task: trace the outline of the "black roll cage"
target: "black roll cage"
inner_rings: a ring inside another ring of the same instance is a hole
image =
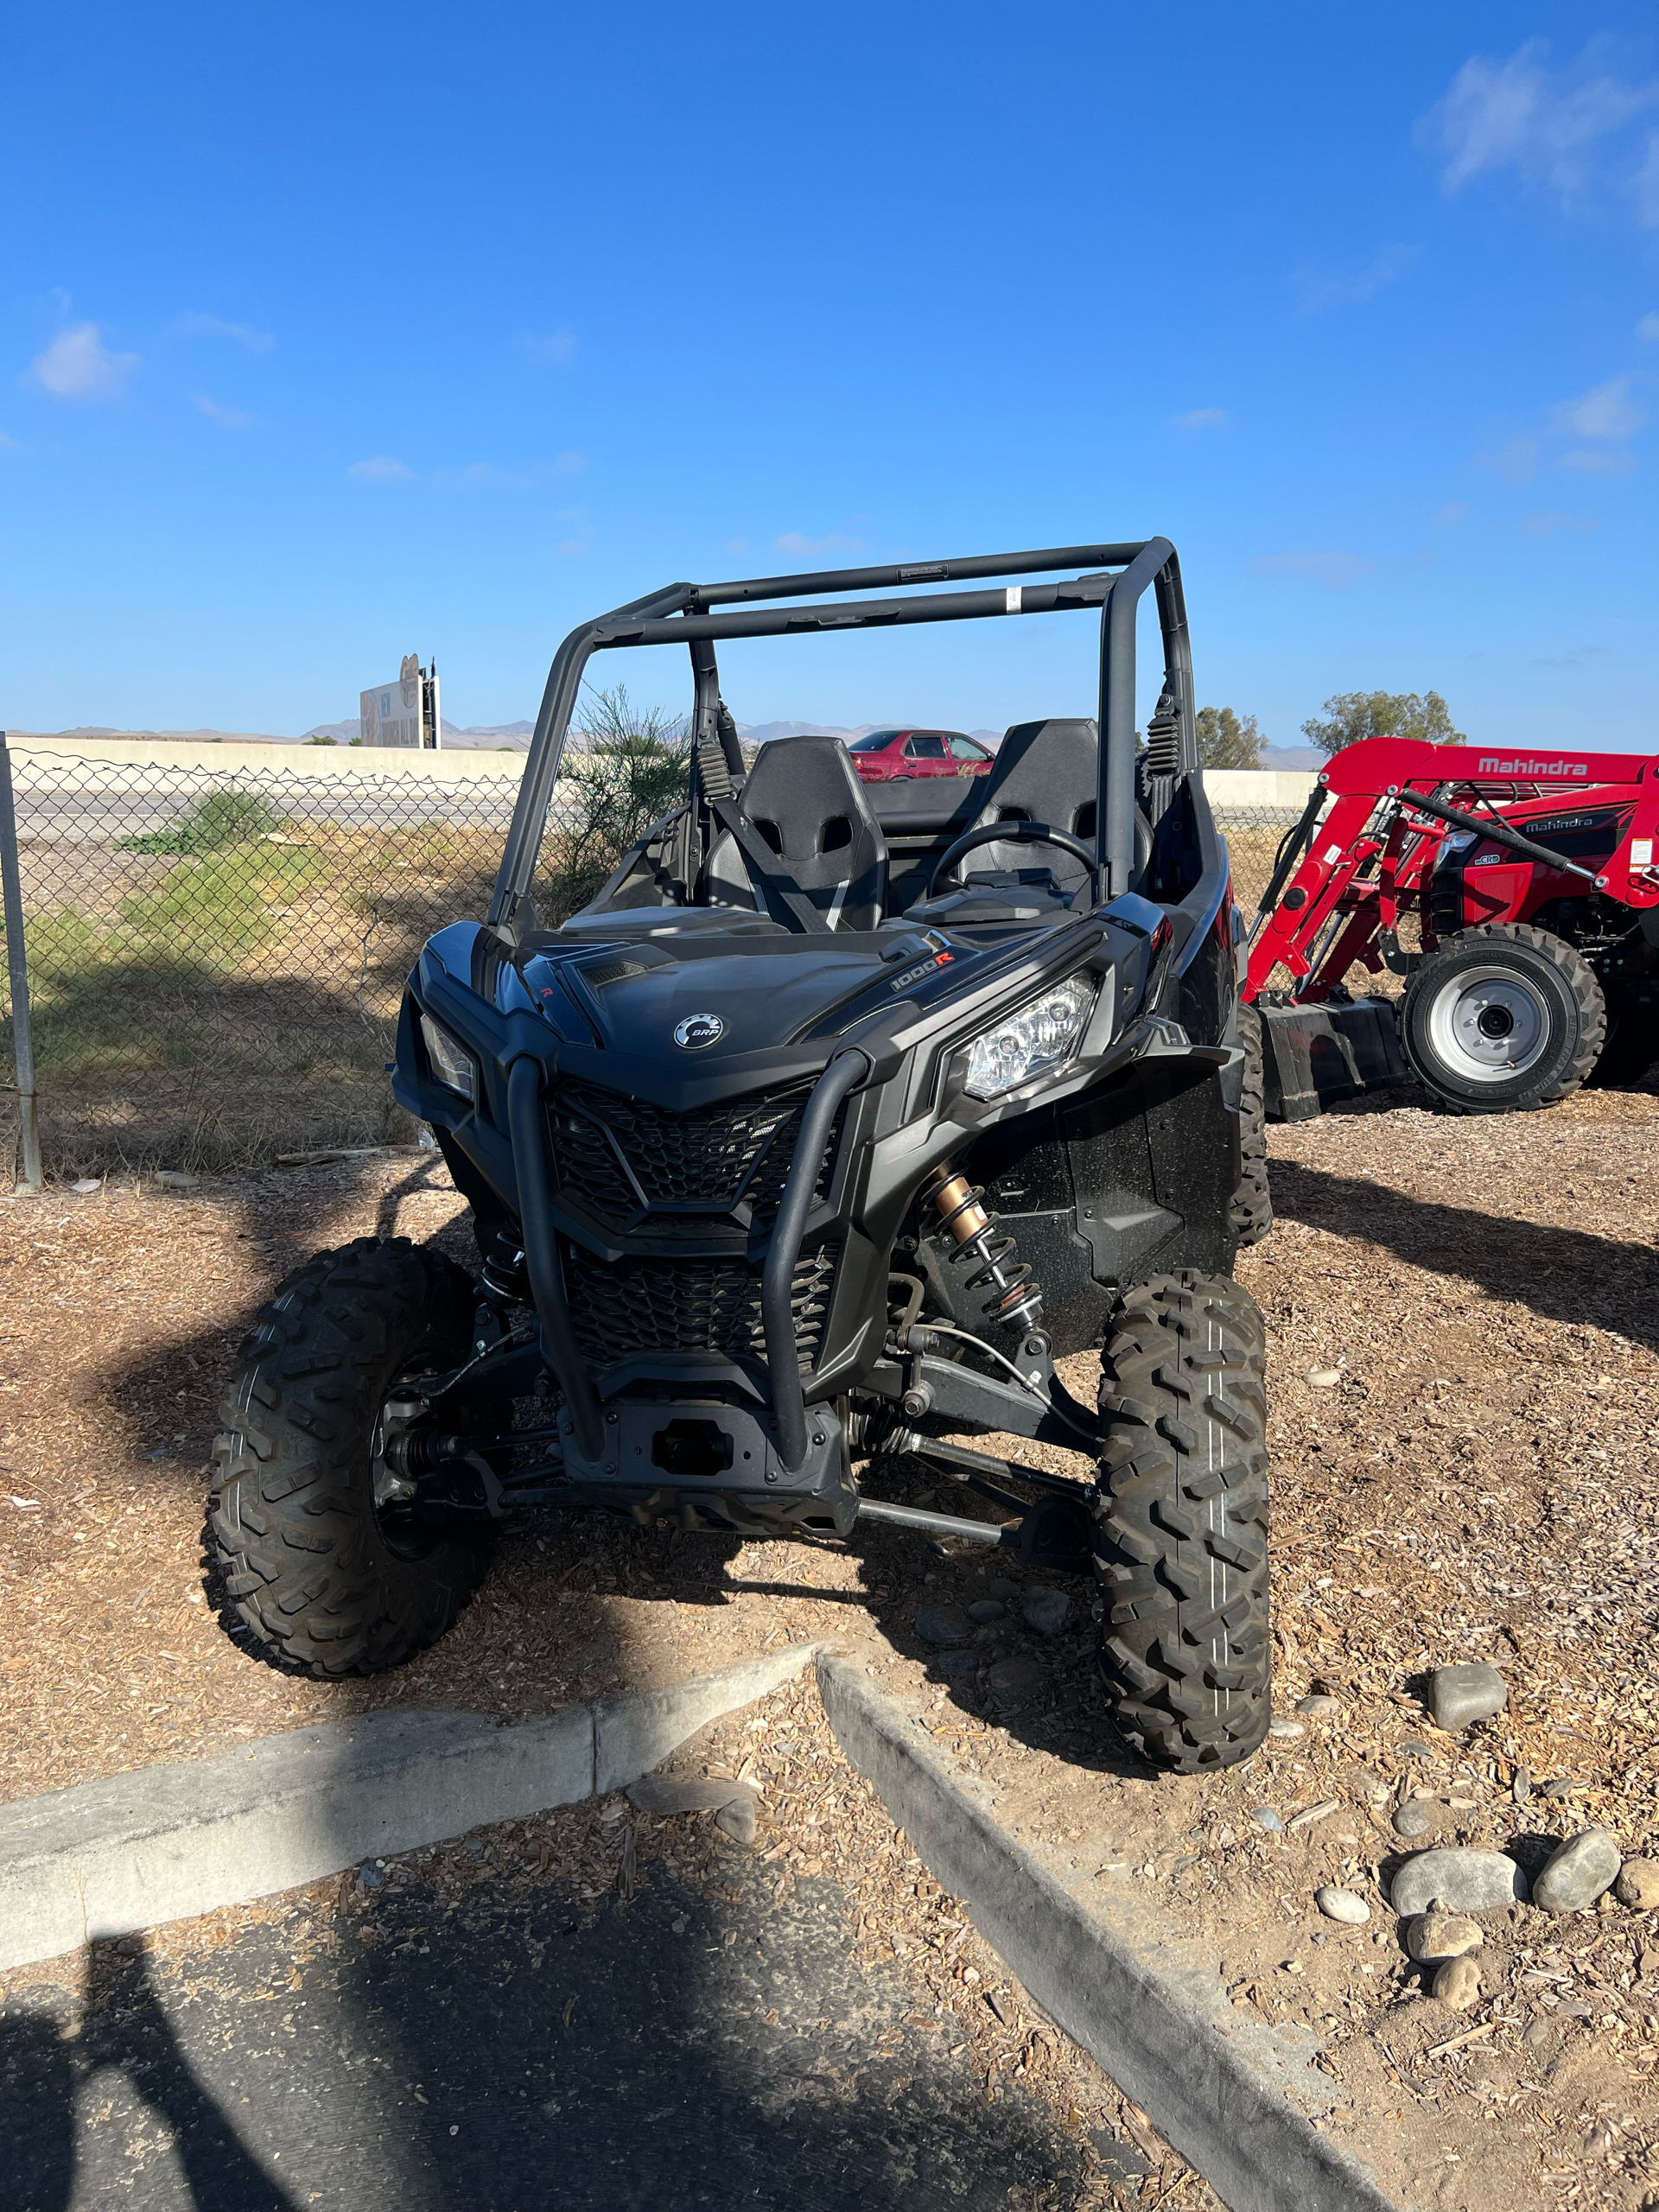
[[[1165,656],[1166,711],[1174,714],[1178,777],[1197,769],[1198,752],[1190,644],[1178,556],[1170,540],[1158,536],[1141,542],[1050,549],[699,585],[680,582],[578,626],[564,639],[551,664],[486,920],[511,936],[531,888],[550,804],[587,663],[596,650],[683,641],[690,646],[694,677],[693,757],[722,750],[728,772],[742,773],[728,736],[722,744],[715,642],[721,639],[798,634],[1101,607],[1098,726],[1102,734],[1096,808],[1096,899],[1103,903],[1130,890],[1135,856],[1135,623],[1139,600],[1154,585]],[[1076,568],[1090,570],[1063,582],[801,607],[748,607],[743,602],[1023,575]]]

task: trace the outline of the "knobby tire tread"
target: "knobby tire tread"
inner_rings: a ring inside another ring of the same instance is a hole
[[[1099,1407],[1109,1430],[1098,1480],[1095,1548],[1102,1606],[1100,1662],[1121,1732],[1152,1765],[1180,1774],[1210,1772],[1247,1758],[1263,1740],[1271,1718],[1264,1325],[1253,1299],[1231,1279],[1188,1274],[1155,1278],[1122,1296],[1103,1353]]]
[[[1274,1219],[1269,1179],[1262,1018],[1255,1007],[1240,1005],[1237,1016],[1239,1041],[1245,1052],[1240,1104],[1241,1177],[1230,1205],[1231,1226],[1239,1246],[1251,1246],[1262,1241],[1271,1230]]]
[[[482,1575],[490,1549],[487,1529],[417,1529],[393,1548],[373,1510],[370,1454],[373,1425],[391,1382],[413,1367],[446,1368],[466,1357],[475,1293],[471,1277],[445,1257],[404,1240],[362,1238],[305,1262],[281,1283],[244,1343],[223,1399],[205,1538],[207,1557],[230,1612],[242,1622],[263,1656],[283,1669],[322,1678],[377,1673],[402,1663],[445,1633]]]

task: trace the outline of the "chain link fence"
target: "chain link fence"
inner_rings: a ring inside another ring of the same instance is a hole
[[[14,890],[23,923],[42,1166],[55,1178],[165,1166],[208,1171],[264,1164],[277,1154],[407,1140],[386,1075],[404,982],[425,938],[447,922],[484,915],[518,790],[518,772],[439,784],[404,774],[308,774],[296,765],[222,770],[158,763],[132,766],[22,749],[10,753],[16,824]],[[543,921],[559,920],[592,886],[600,796],[579,763],[550,808],[536,894]],[[1295,809],[1230,810],[1224,817],[1240,900],[1251,911]],[[20,1166],[18,1092],[0,1090],[0,1168],[13,1176]],[[0,1026],[0,1066],[12,1068],[14,958]]]

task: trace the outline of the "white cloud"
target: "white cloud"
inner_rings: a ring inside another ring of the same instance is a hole
[[[1638,221],[1643,228],[1659,228],[1659,132],[1649,135],[1643,161],[1630,182]]]
[[[461,468],[438,471],[434,481],[447,488],[524,490],[529,487],[532,480],[530,476],[508,471],[491,464],[477,462]]]
[[[1497,475],[1502,481],[1511,484],[1527,483],[1536,473],[1541,451],[1541,439],[1536,432],[1522,431],[1514,435],[1501,447],[1477,456],[1478,463]]]
[[[588,465],[585,455],[573,451],[565,451],[557,454],[552,466],[554,473],[558,475],[573,475],[582,473]]]
[[[1647,418],[1631,395],[1630,376],[1615,377],[1573,400],[1564,402],[1553,411],[1556,427],[1577,437],[1621,439],[1635,435]]]
[[[562,556],[578,556],[587,555],[590,550],[590,543],[587,538],[575,537],[559,543],[553,549],[556,555]]]
[[[1202,408],[1176,418],[1176,426],[1189,430],[1200,430],[1230,427],[1232,418],[1226,410],[1217,408]]]
[[[224,406],[207,394],[194,395],[193,404],[198,410],[221,428],[231,430],[238,430],[251,427],[253,417],[243,412]]]
[[[1638,340],[1644,342],[1659,342],[1659,313],[1651,313],[1642,317],[1636,327],[1636,334]]]
[[[1434,518],[1437,524],[1442,527],[1453,525],[1466,518],[1470,512],[1468,503],[1459,500],[1454,500],[1446,503],[1438,511]]]
[[[0,432],[0,457],[19,453],[23,449],[18,442],[3,432]]]
[[[1659,224],[1659,205],[1648,213],[1642,200],[1650,169],[1654,199],[1659,202],[1659,163],[1651,141],[1641,171],[1633,171],[1628,149],[1605,147],[1640,115],[1659,105],[1659,79],[1634,83],[1604,66],[1611,50],[1604,41],[1592,41],[1575,64],[1558,71],[1548,67],[1548,42],[1532,38],[1503,62],[1478,54],[1466,61],[1422,128],[1445,156],[1441,181],[1454,192],[1480,175],[1511,168],[1528,184],[1548,192],[1565,207],[1581,202],[1594,188],[1612,184],[1636,194],[1641,220]]]
[[[346,472],[349,477],[360,481],[383,483],[409,480],[413,474],[407,463],[387,455],[378,455],[351,464]]]
[[[200,337],[226,339],[239,344],[251,353],[264,353],[271,350],[276,343],[273,334],[264,332],[247,323],[230,322],[213,315],[192,312],[176,316],[169,327],[172,335],[186,338]]]
[[[729,555],[735,556],[746,554],[748,550],[747,541],[741,537],[735,537],[728,541],[726,550]]]
[[[55,398],[91,402],[119,397],[142,362],[137,354],[112,353],[105,346],[98,324],[86,322],[65,328],[32,363],[32,375],[38,385]]]
[[[1599,527],[1599,518],[1577,516],[1557,512],[1539,512],[1524,516],[1522,527],[1531,536],[1548,537],[1562,531],[1581,533],[1592,531]]]
[[[1370,557],[1337,550],[1315,553],[1296,552],[1258,558],[1253,565],[1257,574],[1268,576],[1282,576],[1313,582],[1332,589],[1347,588],[1375,566]]]
[[[1293,280],[1300,296],[1300,310],[1305,313],[1318,313],[1339,306],[1363,303],[1376,296],[1404,271],[1416,257],[1416,247],[1394,244],[1382,249],[1365,268],[1345,276],[1306,269],[1295,271]]]
[[[576,343],[574,333],[568,326],[563,326],[546,336],[538,336],[526,333],[519,334],[518,343],[520,349],[527,359],[539,365],[563,365],[573,359]]]
[[[1556,465],[1560,470],[1581,475],[1613,480],[1624,479],[1633,474],[1637,467],[1637,458],[1625,448],[1571,450],[1562,454]]]
[[[773,542],[772,550],[782,553],[798,556],[832,552],[856,553],[865,550],[865,540],[831,534],[817,540],[809,539],[800,533],[791,531],[777,537]]]

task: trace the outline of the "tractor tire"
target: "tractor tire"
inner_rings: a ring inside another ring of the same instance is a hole
[[[1121,1734],[1154,1767],[1183,1774],[1211,1772],[1248,1758],[1264,1739],[1271,1718],[1264,1325],[1253,1299],[1231,1279],[1188,1274],[1155,1278],[1123,1294],[1104,1350],[1099,1405],[1108,1439],[1096,1483],[1095,1561],[1101,1594],[1100,1665]]]
[[[483,1573],[491,1544],[489,1528],[429,1528],[376,1505],[372,1454],[383,1404],[398,1377],[457,1364],[466,1357],[476,1294],[470,1277],[446,1258],[401,1239],[361,1239],[315,1258],[284,1281],[244,1343],[219,1413],[226,1431],[218,1438],[206,1537],[208,1566],[221,1580],[226,1609],[238,1618],[261,1656],[284,1669],[325,1679],[381,1672],[406,1661],[446,1632]]]
[[[1557,1103],[1580,1089],[1600,1054],[1607,1025],[1603,992],[1592,970],[1573,946],[1547,931],[1523,925],[1483,925],[1452,936],[1422,962],[1406,991],[1400,1019],[1402,1051],[1414,1072],[1452,1112],[1491,1113],[1526,1110]]]
[[[1230,1205],[1230,1224],[1238,1245],[1249,1246],[1263,1241],[1273,1225],[1273,1210],[1270,1192],[1264,1084],[1262,1023],[1255,1007],[1241,1005],[1237,1011],[1238,1038],[1245,1053],[1240,1105],[1241,1176]]]

